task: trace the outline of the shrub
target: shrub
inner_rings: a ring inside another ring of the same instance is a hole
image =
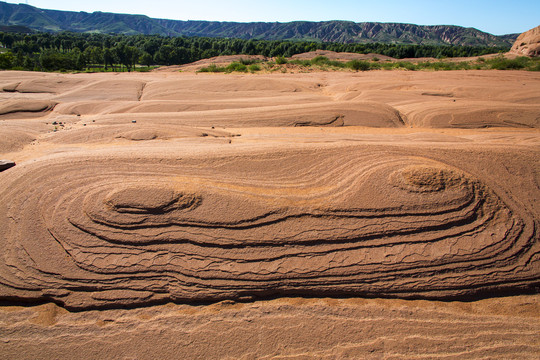
[[[306,67],[310,67],[312,64],[310,60],[292,60],[288,63],[298,65]]]
[[[311,64],[316,65],[327,65],[330,61],[327,57],[321,56],[317,56],[311,60]]]
[[[413,63],[406,61],[401,61],[397,63],[397,67],[400,68],[406,69],[412,71],[418,70],[417,69],[417,68]]]
[[[490,68],[498,70],[515,70],[522,69],[526,67],[528,63],[528,58],[524,57],[519,57],[515,59],[511,59],[499,58],[495,59],[490,62]]]
[[[239,62],[232,62],[232,63],[228,65],[225,69],[226,69],[226,72],[247,72],[247,66]]]
[[[256,72],[261,70],[260,66],[257,64],[252,64],[248,66],[248,70],[251,72]]]
[[[371,66],[371,64],[370,63],[366,61],[356,60],[352,60],[346,64],[347,66],[348,67],[356,71],[360,71],[358,70],[365,71],[370,70]]]
[[[536,65],[532,66],[527,70],[531,71],[540,71],[540,61],[538,61],[537,60]]]
[[[218,66],[214,64],[210,64],[208,67],[204,67],[197,71],[200,72],[225,72],[225,68],[223,67],[218,67]]]
[[[288,61],[285,57],[281,56],[279,56],[275,58],[275,60],[276,64],[280,65],[287,64],[288,62]]]

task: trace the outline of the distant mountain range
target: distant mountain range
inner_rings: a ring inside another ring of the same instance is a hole
[[[411,24],[370,22],[360,23],[345,21],[333,21],[315,22],[299,21],[284,23],[275,23],[255,22],[249,23],[202,21],[182,21],[151,18],[147,16],[98,12],[90,13],[40,9],[29,5],[0,2],[0,27],[6,29],[24,29],[24,27],[37,31],[55,32],[64,31],[80,32],[113,33],[130,35],[139,34],[158,34],[168,36],[190,36],[277,40],[297,40],[348,43],[371,43],[375,42],[403,44],[493,46],[511,46],[519,34],[497,36],[472,28],[445,25],[425,26]]]

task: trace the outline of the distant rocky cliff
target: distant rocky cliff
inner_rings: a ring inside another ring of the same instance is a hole
[[[447,25],[425,26],[397,23],[378,23],[374,22],[358,23],[343,21],[310,22],[300,21],[285,23],[270,23],[256,22],[250,23],[195,21],[182,21],[150,18],[146,16],[96,12],[92,13],[46,10],[23,4],[16,5],[0,2],[0,26],[24,26],[37,31],[63,31],[129,34],[156,34],[173,36],[231,37],[231,38],[277,40],[300,40],[347,43],[367,43],[374,42],[404,44],[450,45],[491,46],[512,46],[518,34],[497,36],[474,29]]]

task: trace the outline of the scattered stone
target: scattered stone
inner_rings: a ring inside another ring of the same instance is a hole
[[[136,120],[132,120],[132,123],[136,123]]]
[[[58,125],[58,123],[59,122],[56,121],[52,122],[52,125]]]
[[[0,172],[8,169],[15,166],[16,165],[15,162],[8,160],[0,160]]]

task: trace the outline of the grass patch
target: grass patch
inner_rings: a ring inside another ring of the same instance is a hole
[[[347,67],[353,70],[358,71],[366,71],[371,69],[372,68],[372,64],[368,63],[370,62],[359,60],[353,60],[346,63],[346,65]]]
[[[498,58],[491,60],[487,62],[491,69],[500,70],[517,70],[524,69],[530,66],[531,59],[524,57],[519,57],[514,59]]]
[[[247,72],[248,70],[247,66],[244,64],[240,62],[233,62],[230,64],[225,68],[227,73],[234,72]]]
[[[294,60],[290,60],[289,63],[292,64],[304,67],[310,67],[312,64],[310,60],[300,60],[296,59]]]
[[[226,71],[225,67],[218,66],[215,64],[210,64],[209,66],[201,68],[196,72],[209,73],[213,73],[224,72]]]
[[[476,61],[468,61],[454,62],[446,60],[417,62],[405,61],[381,61],[353,60],[345,63],[340,61],[331,60],[323,56],[318,56],[310,60],[291,60],[281,57],[277,57],[272,61],[263,62],[259,60],[250,60],[233,62],[226,67],[222,67],[212,64],[207,67],[201,69],[197,72],[222,72],[226,73],[237,72],[247,72],[254,73],[263,70],[271,72],[278,71],[287,71],[283,66],[287,64],[300,66],[307,71],[311,68],[315,67],[319,70],[326,71],[332,70],[349,69],[355,71],[383,70],[434,71],[471,70],[517,70],[540,71],[540,58],[519,57],[515,59],[507,59],[501,56],[493,59],[480,58]]]
[[[256,72],[261,71],[261,67],[257,64],[252,64],[248,66],[248,70],[252,73]]]
[[[329,66],[331,67],[344,68],[346,64],[340,61],[331,60],[326,57],[322,56],[317,56],[310,61],[312,65],[317,65],[322,67]]]
[[[279,65],[283,65],[288,63],[288,59],[286,59],[286,58],[282,56],[279,56],[275,58],[275,63]]]
[[[218,66],[215,64],[210,64],[209,66],[201,68],[196,72],[209,73],[224,73],[241,72],[245,73],[249,71],[253,73],[261,70],[260,64],[256,63],[252,63],[248,66],[240,61],[235,61],[226,66]]]

